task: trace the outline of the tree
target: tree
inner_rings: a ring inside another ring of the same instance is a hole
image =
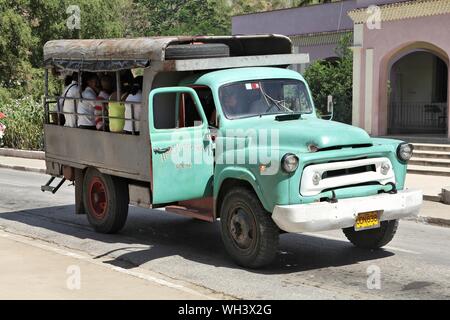
[[[2,9],[0,13],[0,86],[10,88],[22,84],[24,77],[31,68],[29,61],[31,54],[30,47],[37,41],[32,35],[31,30],[24,13],[16,8],[6,8],[6,1],[0,1]]]
[[[334,120],[346,123],[351,123],[352,108],[352,53],[349,47],[351,43],[351,35],[344,35],[341,39],[336,49],[336,53],[340,58],[331,62],[322,60],[314,61],[306,70],[304,76],[310,87],[315,105],[319,113],[326,114],[327,96],[332,95],[334,99]]]
[[[28,17],[28,21],[32,29],[32,33],[38,40],[33,49],[33,55],[31,61],[34,67],[39,67],[42,63],[42,47],[47,41],[56,39],[91,38],[107,38],[120,37],[124,36],[125,30],[128,23],[124,18],[131,9],[132,5],[132,0],[79,0],[75,1],[69,0],[28,0],[27,10],[29,11]],[[74,4],[78,6],[80,10],[80,28],[69,28],[67,22],[71,15],[67,10],[69,6]]]
[[[225,0],[137,0],[135,11],[142,13],[140,18],[135,21],[138,25],[133,29],[141,31],[145,36],[166,35],[219,35],[228,34],[230,29],[230,23],[229,8]]]

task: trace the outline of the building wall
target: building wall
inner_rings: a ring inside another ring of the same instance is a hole
[[[317,5],[264,12],[242,15],[232,17],[232,34],[263,34],[267,33],[271,34],[275,33],[289,36],[294,35],[327,32],[332,32],[350,29],[353,27],[353,23],[347,14],[348,11],[358,8],[367,7],[371,5],[377,5],[408,1],[406,0],[348,0],[344,1]]]
[[[369,30],[365,24],[355,24],[354,72],[360,73],[353,78],[360,78],[360,82],[354,84],[353,122],[373,135],[383,135],[387,133],[388,105],[388,95],[387,84],[392,63],[401,55],[418,49],[426,49],[437,55],[448,64],[450,52],[450,40],[448,31],[450,30],[450,13],[430,16],[391,21],[383,21],[380,29]],[[355,95],[355,91],[359,91],[359,95]],[[357,32],[360,28],[361,32]]]
[[[232,17],[232,34],[282,34],[291,37],[294,47],[301,53],[309,53],[311,63],[319,59],[323,59],[336,56],[335,51],[337,40],[330,42],[330,32],[333,39],[333,34],[348,33],[353,29],[353,22],[347,14],[348,11],[358,8],[367,7],[371,5],[378,5],[406,1],[408,0],[345,0],[345,1],[278,10],[236,16]],[[298,39],[306,37],[311,37],[315,43],[301,44],[296,43]],[[304,70],[307,66],[295,67],[300,71]],[[316,44],[322,40],[323,38],[324,43]]]

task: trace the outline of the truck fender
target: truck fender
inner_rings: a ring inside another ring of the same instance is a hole
[[[240,180],[249,184],[250,184],[256,194],[261,202],[264,208],[268,211],[270,211],[263,193],[260,187],[254,174],[249,170],[244,168],[236,167],[228,167],[215,176],[219,177],[214,181],[214,216],[218,218],[220,208],[217,207],[217,201],[222,187],[225,180],[230,179]]]

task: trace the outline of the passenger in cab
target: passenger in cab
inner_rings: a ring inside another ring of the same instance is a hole
[[[134,131],[137,135],[140,131],[139,127],[139,123],[140,117],[142,96],[143,78],[142,76],[137,76],[134,80],[129,94],[125,101],[126,101],[125,106],[125,124],[124,129],[125,133],[129,134],[133,134],[133,121],[130,119],[134,119]]]
[[[81,100],[79,108],[78,113],[83,114],[78,117],[78,126],[79,128],[96,130],[94,112],[96,103],[98,86],[98,76],[94,73],[83,73],[83,87],[82,98],[88,100]]]
[[[62,110],[64,113],[64,117],[65,121],[64,126],[69,127],[76,127],[76,116],[74,115],[75,111],[75,104],[77,104],[77,109],[79,109],[79,102],[74,100],[80,98],[80,92],[78,84],[78,73],[73,73],[71,77],[71,82],[64,90],[62,97],[61,104]]]

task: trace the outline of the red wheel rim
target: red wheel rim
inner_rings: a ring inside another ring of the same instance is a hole
[[[92,215],[99,220],[103,219],[106,215],[107,211],[107,195],[105,186],[102,180],[98,177],[94,177],[90,182],[89,187],[89,203]]]

